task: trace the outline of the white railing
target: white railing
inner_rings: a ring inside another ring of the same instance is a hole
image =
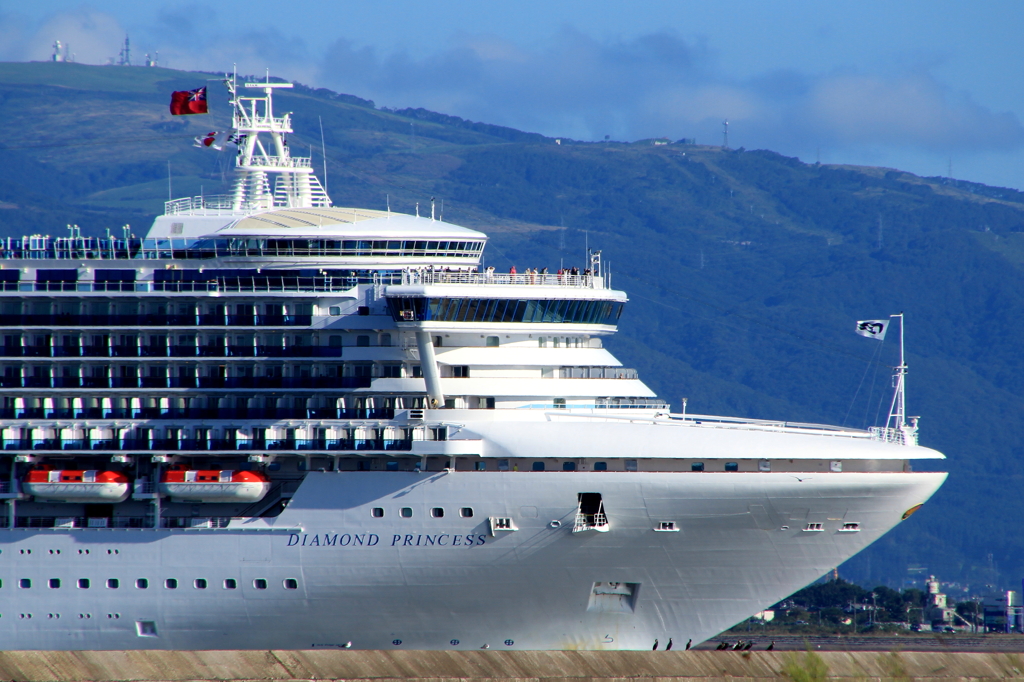
[[[575,533],[593,530],[600,532],[604,532],[608,530],[608,523],[606,515],[603,511],[593,514],[586,514],[582,512],[577,512],[575,516],[573,531]]]
[[[230,195],[211,195],[207,196],[186,197],[165,202],[165,214],[170,215],[191,213],[205,211],[229,211],[234,210],[234,198]],[[255,209],[256,205],[246,201],[241,207],[243,211]]]
[[[607,288],[603,277],[586,274],[582,275],[556,274],[517,274],[490,272],[454,272],[431,270],[403,270],[402,277],[402,285],[431,284],[452,284],[522,286],[545,286],[556,287],[561,286],[581,288],[600,289]]]
[[[917,445],[916,433],[909,434],[900,428],[880,427],[870,427],[869,430],[872,439],[888,443],[903,445]]]
[[[265,156],[252,156],[247,164],[238,166],[238,170],[245,171],[268,167],[285,168],[311,168],[311,159],[308,157],[287,157]]]

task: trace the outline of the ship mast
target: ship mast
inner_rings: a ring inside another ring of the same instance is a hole
[[[313,171],[310,157],[292,157],[285,135],[292,134],[290,112],[275,117],[273,107],[273,91],[279,88],[293,88],[293,83],[267,82],[247,82],[242,85],[243,89],[263,90],[263,96],[243,96],[239,91],[236,76],[224,80],[234,112],[232,122],[234,140],[238,146],[236,161],[236,177],[232,193],[232,210],[237,211],[285,208],[330,207],[331,201]],[[269,135],[269,145],[265,146],[261,135]],[[271,174],[274,180],[271,186]]]
[[[917,445],[919,417],[907,417],[906,410],[906,386],[907,366],[905,354],[904,314],[902,312],[889,317],[899,319],[900,329],[900,364],[894,368],[893,383],[895,388],[887,422],[886,428],[889,433],[901,433],[904,444],[911,445]]]

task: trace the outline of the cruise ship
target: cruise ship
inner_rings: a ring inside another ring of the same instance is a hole
[[[172,199],[145,236],[28,236],[0,241],[0,424],[3,447],[0,476],[0,643],[5,650],[258,649],[648,650],[701,642],[793,593],[859,552],[916,511],[943,483],[946,473],[914,472],[914,465],[944,456],[917,443],[917,421],[906,417],[902,398],[906,364],[897,367],[897,395],[888,425],[868,430],[675,413],[602,345],[616,329],[628,295],[611,287],[598,252],[569,272],[500,273],[480,266],[486,234],[442,221],[431,206],[423,215],[333,206],[307,159],[290,154],[291,115],[274,113],[273,94],[288,83],[240,83],[229,77],[237,176],[230,196]]]

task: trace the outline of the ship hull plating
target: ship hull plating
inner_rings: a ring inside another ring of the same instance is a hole
[[[296,649],[349,646],[359,649],[650,649],[655,640],[702,641],[797,590],[864,548],[898,523],[908,509],[926,500],[944,481],[944,473],[844,473],[806,476],[786,473],[330,472],[308,474],[287,509],[275,519],[251,519],[218,529],[20,529],[0,531],[0,637],[5,649]],[[601,493],[610,532],[573,532],[579,494]],[[494,517],[510,518],[516,530],[492,530]],[[858,532],[842,531],[854,522]]]

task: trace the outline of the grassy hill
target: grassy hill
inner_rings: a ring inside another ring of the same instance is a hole
[[[910,412],[922,415],[922,443],[946,452],[951,479],[928,506],[875,546],[840,569],[847,578],[897,586],[925,570],[973,585],[1016,585],[1024,559],[1024,537],[1004,527],[1003,520],[1024,517],[1022,448],[1024,371],[1024,195],[1014,190],[917,176],[890,169],[808,164],[773,153],[672,144],[579,143],[473,122],[418,109],[382,110],[355,96],[298,87],[277,99],[278,110],[295,111],[294,152],[312,148],[315,166],[322,167],[319,121],[324,122],[329,191],[336,204],[408,211],[436,196],[447,220],[489,232],[487,263],[497,268],[582,264],[586,246],[602,249],[616,284],[632,298],[611,349],[677,408],[685,395],[693,412],[837,423],[863,427],[883,419],[890,393],[887,365],[896,362],[896,338],[879,343],[852,334],[854,320],[907,312]],[[169,163],[174,196],[222,192],[230,180],[231,154],[192,148],[192,136],[228,127],[224,89],[211,82],[211,116],[172,119],[167,110],[170,90],[196,87],[215,75],[152,69],[40,63],[0,65],[0,112],[14,134],[0,148],[0,235],[42,232],[60,234],[71,221],[93,234],[130,222],[140,234],[167,198]]]

